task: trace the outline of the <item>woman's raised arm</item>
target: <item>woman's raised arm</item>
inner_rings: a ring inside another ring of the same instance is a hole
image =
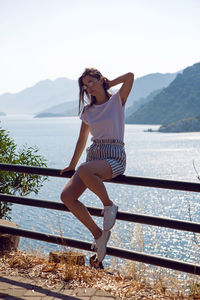
[[[125,105],[127,99],[131,90],[134,80],[134,74],[130,72],[129,72],[113,80],[109,81],[108,80],[109,87],[111,87],[121,83],[123,83],[120,89],[120,96],[122,101],[122,105]]]

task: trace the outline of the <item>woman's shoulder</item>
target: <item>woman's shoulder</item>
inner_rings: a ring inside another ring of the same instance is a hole
[[[120,107],[124,107],[123,103],[122,102],[120,93],[120,89],[116,91],[115,91],[111,97],[110,99],[112,103],[113,102],[120,106]]]
[[[113,99],[117,99],[121,101],[120,90],[115,91],[112,95],[111,94],[110,100]]]
[[[89,104],[88,104],[84,106],[82,112],[83,113],[85,113],[89,108]]]
[[[111,95],[110,99],[113,98],[119,97],[120,93],[120,90],[116,90],[118,91],[114,91]]]
[[[88,123],[88,112],[87,114],[88,109],[88,105],[85,105],[83,108],[81,113],[80,114],[80,119],[86,123],[87,125]]]

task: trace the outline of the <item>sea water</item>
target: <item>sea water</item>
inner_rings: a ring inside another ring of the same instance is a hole
[[[193,163],[200,174],[200,136],[199,132],[189,133],[172,133],[144,132],[149,128],[156,130],[160,126],[144,125],[127,125],[125,127],[125,147],[127,155],[127,164],[125,175],[193,182],[199,182]],[[49,168],[63,168],[68,165],[74,152],[75,146],[79,135],[80,121],[77,117],[53,118],[36,118],[26,115],[12,115],[1,118],[1,126],[8,131],[10,136],[14,139],[19,148],[23,145],[39,147],[39,153],[45,157]],[[152,226],[135,224],[122,221],[117,221],[115,226],[112,230],[112,235],[108,245],[121,248],[153,254],[199,264],[200,252],[200,238],[198,234]],[[191,220],[195,222],[200,222],[200,195],[196,193],[152,188],[109,183],[105,183],[110,197],[119,207],[119,211],[125,211],[172,218],[183,220]],[[69,212],[37,208],[14,204],[12,208],[12,221],[18,224],[20,228],[58,235],[70,238],[92,242],[92,237],[88,230]],[[31,194],[27,197],[60,202],[60,194],[68,179],[49,177],[49,180],[45,182],[38,195]],[[20,250],[38,250],[44,253],[51,251],[62,250],[62,246],[29,239],[20,238]],[[102,208],[102,203],[91,191],[86,190],[80,199],[86,206]],[[102,226],[102,218],[94,217],[99,226]],[[80,159],[79,164],[85,161],[85,150]],[[108,255],[105,261],[109,264],[111,259]],[[91,143],[89,135],[87,146]]]

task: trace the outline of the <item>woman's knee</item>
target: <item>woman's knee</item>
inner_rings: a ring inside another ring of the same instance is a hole
[[[83,163],[78,167],[77,172],[81,179],[82,178],[86,176],[87,176],[89,169],[89,167],[87,163]]]
[[[66,197],[65,198],[65,193],[64,189],[61,193],[60,198],[62,202],[64,202]]]
[[[65,204],[69,203],[70,204],[76,201],[77,201],[81,194],[85,191],[86,187],[80,178],[77,172],[71,177],[71,178],[68,182],[64,189],[63,190],[60,197],[62,202]]]

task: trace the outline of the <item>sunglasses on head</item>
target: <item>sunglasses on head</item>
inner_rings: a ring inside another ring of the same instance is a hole
[[[99,79],[94,79],[93,81],[89,81],[87,85],[83,85],[83,89],[86,90],[91,87],[95,85],[98,80]]]

